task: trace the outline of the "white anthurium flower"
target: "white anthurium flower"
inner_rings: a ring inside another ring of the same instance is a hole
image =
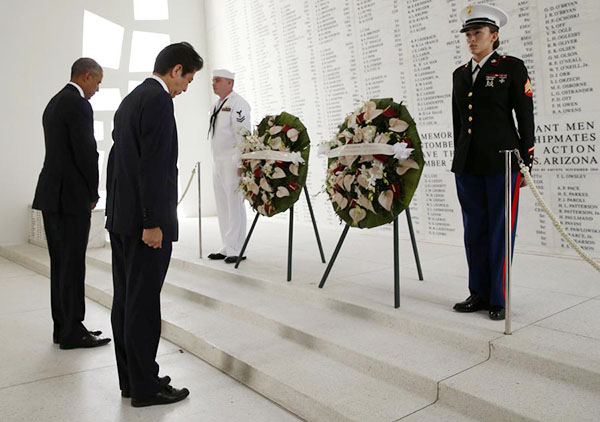
[[[349,155],[347,156],[343,156],[339,158],[340,163],[348,167],[351,167],[354,162],[358,157],[359,156],[353,155]]]
[[[408,148],[408,147],[407,143],[403,142],[399,142],[393,145],[394,154],[394,158],[401,161],[409,158],[411,154],[414,150],[413,148]]]
[[[359,143],[363,142],[364,137],[363,132],[362,130],[357,130],[352,139],[353,141],[353,143]]]
[[[275,167],[271,176],[271,178],[275,179],[279,179],[287,177],[286,176],[285,172],[279,167]]]
[[[256,195],[258,195],[259,191],[259,187],[255,182],[254,180],[253,180],[248,183],[248,187],[251,192]]]
[[[346,129],[338,135],[338,138],[342,138],[343,137],[347,139],[348,140],[353,139],[355,135],[353,133]]]
[[[360,157],[359,162],[360,163],[368,162],[372,162],[374,159],[373,155],[364,155]]]
[[[355,179],[355,175],[351,174],[353,175],[348,175],[344,176],[343,183],[344,189],[349,192],[351,191],[352,185],[354,183]]]
[[[356,224],[361,221],[366,217],[366,212],[363,208],[359,207],[354,207],[356,208],[351,209],[349,213],[354,223]]]
[[[280,186],[277,191],[276,194],[277,197],[280,198],[286,197],[290,195],[289,190],[286,188],[282,186]]]
[[[270,142],[272,149],[279,149],[282,143],[282,141],[280,137],[274,137],[276,138],[272,138]]]
[[[291,142],[296,142],[297,140],[299,135],[299,131],[297,129],[293,128],[291,128],[286,133]]]
[[[262,215],[266,215],[266,213],[264,205],[261,205],[257,207],[257,211]]]
[[[261,196],[263,203],[265,203],[269,202],[269,199],[267,195],[266,196],[266,192],[263,192]]]
[[[363,141],[366,143],[371,143],[376,135],[377,129],[374,125],[370,125],[361,129]]]
[[[267,180],[263,177],[260,181],[260,188],[268,192],[272,192],[273,191],[272,187],[268,184]]]
[[[376,103],[372,101],[367,101],[363,107],[364,119],[366,123],[370,122],[381,114],[382,114],[384,110],[378,109]]]
[[[344,175],[342,172],[335,177],[335,184],[343,187]]]
[[[269,129],[270,136],[271,135],[275,135],[281,132],[282,128],[282,126],[271,126]]]
[[[399,162],[398,166],[396,167],[396,171],[398,175],[401,175],[405,174],[408,170],[413,169],[419,169],[419,166],[417,162],[411,159],[406,159],[408,160],[403,160]]]
[[[254,160],[250,160],[250,164],[253,171],[258,165],[259,165],[260,161],[261,160],[252,159]]]
[[[361,194],[359,194],[357,200],[358,204],[365,208],[374,213],[376,213],[371,201],[368,198]]]
[[[404,121],[397,118],[391,118],[389,121],[389,126],[390,124],[389,130],[399,133],[406,131],[408,129],[409,125],[408,123]]]
[[[386,132],[387,133],[382,133],[377,136],[374,141],[374,143],[381,143],[385,144],[388,143],[391,137],[391,135],[390,134]]]
[[[293,175],[298,176],[299,174],[299,165],[297,164],[291,164],[289,168],[290,171]]]
[[[350,128],[356,128],[358,125],[357,118],[357,114],[355,113],[353,113],[348,116],[348,121],[347,126]]]
[[[384,169],[384,164],[378,160],[373,163],[372,169],[371,167],[370,172],[376,179],[380,179],[383,177]]]
[[[381,206],[389,212],[391,210],[393,199],[393,193],[390,189],[380,193],[379,198],[378,196],[378,201]]]
[[[366,189],[368,189],[370,184],[369,185],[369,180],[367,176],[365,174],[361,174],[357,177],[357,181],[360,186]]]
[[[339,209],[344,209],[348,206],[348,201],[343,195],[338,192],[333,195],[332,200],[332,201],[338,205]]]

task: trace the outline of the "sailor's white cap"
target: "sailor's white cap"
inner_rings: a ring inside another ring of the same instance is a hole
[[[213,71],[213,77],[220,77],[233,80],[235,79],[235,73],[232,72],[226,69],[216,69],[214,70]]]

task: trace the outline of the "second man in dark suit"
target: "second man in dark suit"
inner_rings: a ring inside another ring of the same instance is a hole
[[[187,397],[190,392],[186,389],[171,388],[169,376],[159,377],[159,366],[156,359],[161,330],[160,293],[169,265],[173,242],[178,239],[177,200],[177,177],[178,141],[172,98],[187,90],[195,75],[203,66],[203,61],[190,44],[183,42],[166,46],[157,56],[153,74],[123,99],[114,117],[113,146],[109,156],[107,174],[107,227],[111,239],[114,295],[111,315],[120,387],[123,397],[132,397],[132,406],[137,407],[178,402]]]
[[[34,197],[33,208],[42,211],[51,265],[51,307],[54,326],[53,337],[54,343],[60,343],[60,349],[87,348],[107,344],[111,339],[98,337],[99,331],[88,332],[83,323],[85,311],[84,285],[85,273],[85,259],[90,227],[91,212],[95,207],[98,200],[98,156],[93,126],[93,110],[88,100],[98,91],[103,77],[103,71],[99,64],[90,58],[80,58],[72,65],[70,82],[51,99],[43,114],[43,120],[46,154]]]

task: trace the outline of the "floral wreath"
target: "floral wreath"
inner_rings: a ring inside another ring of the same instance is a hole
[[[306,182],[308,170],[308,161],[310,149],[310,141],[306,128],[297,117],[284,112],[276,116],[266,116],[259,124],[254,132],[246,134],[240,147],[241,151],[241,175],[239,188],[254,210],[265,216],[271,216],[287,210],[297,201]]]
[[[391,99],[375,99],[366,102],[361,108],[348,116],[333,139],[320,145],[318,153],[329,156],[325,188],[335,211],[341,219],[353,227],[372,228],[391,222],[409,205],[418,184],[424,165],[420,139],[414,122],[405,106],[396,103]]]

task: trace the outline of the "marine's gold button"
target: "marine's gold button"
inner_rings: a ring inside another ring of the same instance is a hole
[[[468,119],[470,123],[471,122],[473,121],[473,117],[471,116],[470,115]]]
[[[469,92],[468,95],[468,97],[472,97],[473,96],[473,92]]]
[[[469,128],[467,132],[468,132],[469,135],[473,134],[472,133],[472,129]]]
[[[473,109],[473,105],[471,104],[469,104],[468,107],[469,110],[472,110]]]

